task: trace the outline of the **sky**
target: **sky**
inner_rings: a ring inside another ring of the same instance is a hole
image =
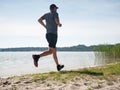
[[[59,13],[60,22],[62,23],[62,27],[58,28],[58,39],[57,46],[60,47],[72,46],[82,44],[89,46],[91,45],[106,44],[111,44],[120,43],[120,0],[0,0],[0,48],[22,47],[46,47],[48,46],[47,42],[45,38],[46,30],[39,24],[37,20],[43,15],[48,12],[49,12],[49,5],[53,4],[53,3],[57,5],[59,8],[57,12]]]

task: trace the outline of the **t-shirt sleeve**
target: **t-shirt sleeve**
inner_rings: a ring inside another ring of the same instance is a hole
[[[54,13],[54,19],[59,19],[59,17],[58,13]]]

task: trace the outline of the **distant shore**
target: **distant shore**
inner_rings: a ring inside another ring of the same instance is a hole
[[[15,52],[20,51],[22,51],[20,52],[25,51],[43,51],[49,48],[47,47],[18,47],[16,48],[2,48],[1,47],[0,52],[4,52],[15,51],[13,52],[17,51]],[[76,45],[78,46],[64,47],[58,47],[57,50],[60,51],[93,51],[93,46],[88,46],[90,47],[83,45]]]
[[[45,73],[31,74],[19,76],[17,76],[6,78],[0,78],[0,90],[98,90],[96,89],[103,90],[120,90],[120,63],[116,64],[108,65],[103,66],[88,68],[81,69],[68,71],[54,72]]]
[[[105,44],[95,45],[85,46],[87,45],[82,45],[78,44],[80,45],[66,47],[58,47],[57,50],[60,51],[96,51],[97,50],[98,52],[97,47],[98,49],[101,45],[105,46],[103,45],[107,45]],[[14,47],[12,48],[0,48],[0,52],[12,52],[10,51],[14,52],[21,51],[19,52],[30,51],[43,51],[49,48],[47,47]],[[119,43],[117,44],[107,44],[108,45],[106,46],[112,47],[116,45],[120,45]]]

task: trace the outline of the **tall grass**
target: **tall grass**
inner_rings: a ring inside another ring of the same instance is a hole
[[[107,44],[103,44],[105,45],[100,45],[94,49],[98,52],[95,53],[96,59],[97,57],[99,61],[100,56],[101,57],[103,61],[101,62],[106,63],[110,63],[119,62],[120,60],[120,44],[111,45]]]

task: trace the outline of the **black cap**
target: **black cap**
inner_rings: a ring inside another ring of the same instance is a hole
[[[55,4],[51,4],[50,7],[50,9],[56,8],[57,10],[58,8]]]

